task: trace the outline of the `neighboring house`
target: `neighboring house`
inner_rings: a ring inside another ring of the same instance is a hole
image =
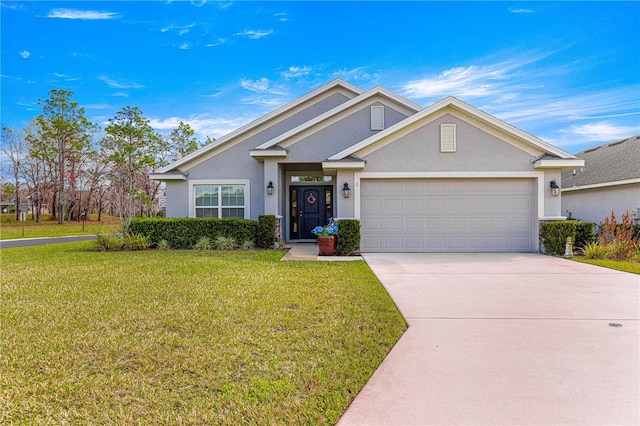
[[[637,220],[640,213],[640,136],[633,136],[622,140],[590,148],[575,155],[585,160],[585,167],[562,171],[562,208],[564,212],[574,218],[598,224],[613,212],[619,222],[623,213],[627,212]]]
[[[561,169],[583,167],[582,160],[453,97],[448,97],[425,108],[380,87],[365,91],[341,80],[335,80],[279,108],[160,170],[152,178],[166,182],[167,217],[241,217],[254,219],[263,214],[281,215],[281,235],[288,241],[313,241],[312,228],[327,223],[328,217],[360,219],[362,227],[361,252],[533,252],[538,250],[539,221],[562,220],[560,196],[552,196],[551,181],[560,185]]]

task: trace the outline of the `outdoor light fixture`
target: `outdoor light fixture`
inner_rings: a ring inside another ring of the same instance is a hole
[[[550,184],[551,192],[552,196],[555,197],[559,196],[560,192],[560,188],[557,184],[555,180],[551,180]]]
[[[345,182],[342,191],[344,199],[345,198],[350,198],[350,195],[351,191],[350,187],[349,187],[347,182]]]
[[[273,195],[274,186],[273,185],[272,181],[270,181],[266,188],[267,188],[267,191],[268,195]]]

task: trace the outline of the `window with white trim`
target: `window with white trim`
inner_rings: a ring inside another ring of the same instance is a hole
[[[440,151],[444,153],[456,153],[456,124],[441,124],[441,147]]]
[[[245,185],[194,185],[195,217],[200,218],[245,218]]]

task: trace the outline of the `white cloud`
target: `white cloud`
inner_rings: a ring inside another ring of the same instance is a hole
[[[111,96],[118,97],[122,97],[127,98],[129,97],[129,93],[125,92],[116,92],[111,95]]]
[[[109,87],[121,89],[139,89],[144,87],[145,86],[135,83],[133,83],[118,81],[111,79],[105,76],[100,76],[99,78],[109,86]]]
[[[344,69],[332,72],[332,78],[339,78],[343,79],[347,81],[367,81],[376,79],[379,77],[377,73],[371,73],[367,71],[367,67],[358,67],[360,68],[348,69]]]
[[[210,43],[206,44],[205,47],[215,47],[223,44],[227,41],[226,40],[225,38],[218,38],[217,41]]]
[[[298,78],[303,76],[308,75],[312,72],[312,68],[305,66],[299,67],[295,66],[293,66],[282,72],[281,74],[283,78],[287,79],[294,78]]]
[[[150,120],[150,125],[157,130],[164,130],[168,131],[176,128],[181,121],[188,124],[196,133],[197,138],[203,141],[209,136],[217,139],[241,127],[256,118],[251,116],[227,117],[212,117],[205,115],[197,115],[186,117],[152,118]]]
[[[285,22],[289,21],[288,14],[286,13],[278,13],[274,14],[274,17],[279,18],[277,19],[281,22]]]
[[[522,8],[510,7],[509,6],[508,10],[510,13],[519,14],[530,14],[535,13],[535,11],[531,9]]]
[[[182,26],[171,25],[167,27],[161,28],[159,31],[163,33],[171,31],[176,31],[178,35],[183,35],[189,32],[191,28],[192,29],[196,26],[195,22],[190,24]]]
[[[87,11],[63,8],[58,8],[56,9],[52,9],[47,16],[49,18],[71,19],[88,20],[103,20],[114,19],[118,17],[118,13],[109,12]]]
[[[237,33],[234,34],[237,36],[244,36],[250,39],[258,39],[266,37],[270,35],[275,31],[271,30],[244,30],[244,31]]]
[[[240,83],[242,87],[248,90],[256,92],[266,92],[270,86],[270,82],[267,78],[263,77],[258,80],[241,79]]]
[[[187,50],[191,48],[190,47],[189,43],[185,43],[187,42],[183,43],[179,46],[179,49],[183,50]]]
[[[560,132],[565,138],[574,140],[578,143],[591,142],[608,142],[623,139],[640,133],[640,126],[622,126],[611,122],[603,121],[601,122],[588,123],[580,125],[571,125],[568,129],[564,129]],[[570,142],[565,142],[564,145],[570,145]]]
[[[28,51],[24,50],[19,53],[21,57],[25,59],[30,58],[28,57],[32,54]]]

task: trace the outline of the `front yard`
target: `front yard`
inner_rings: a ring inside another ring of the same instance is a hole
[[[381,285],[363,262],[280,262],[281,253],[269,251],[229,252],[158,251],[99,253],[91,251],[92,242],[1,250],[0,330],[0,424],[334,424],[406,328],[406,324]]]

